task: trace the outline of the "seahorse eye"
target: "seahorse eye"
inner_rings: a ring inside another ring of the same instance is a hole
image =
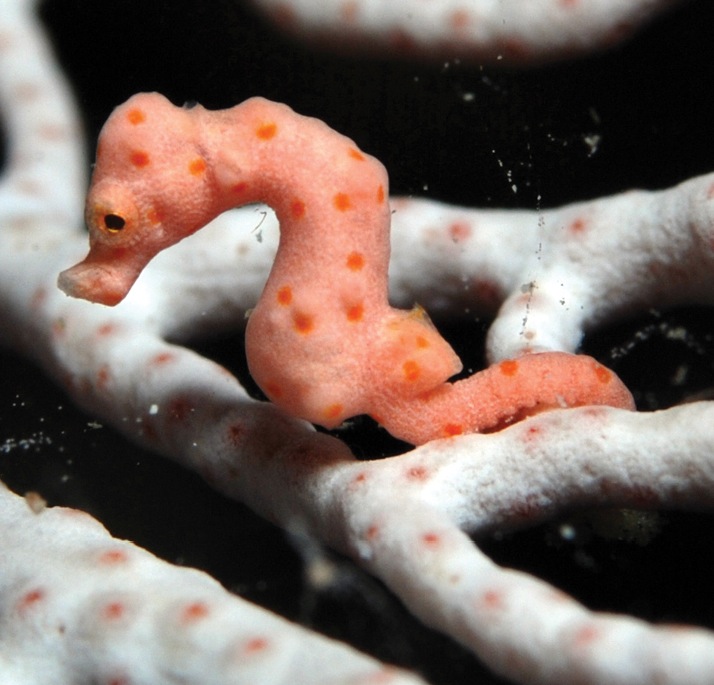
[[[124,218],[118,215],[114,214],[106,214],[104,217],[104,223],[106,228],[110,231],[119,231],[123,229],[126,223]]]

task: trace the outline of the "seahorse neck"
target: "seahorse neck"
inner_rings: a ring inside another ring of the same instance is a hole
[[[289,262],[300,271],[309,268],[315,274],[317,265],[343,260],[350,254],[363,254],[365,269],[386,275],[389,255],[389,234],[388,181],[386,172],[380,162],[359,150],[353,141],[335,132],[319,120],[296,115],[289,107],[259,98],[253,98],[233,108],[220,112],[203,112],[208,118],[206,143],[212,150],[218,198],[226,205],[219,210],[258,201],[263,201],[275,210],[280,222],[281,246],[277,260],[282,263]],[[340,234],[342,239],[334,240],[335,234]],[[309,265],[304,262],[309,255]]]

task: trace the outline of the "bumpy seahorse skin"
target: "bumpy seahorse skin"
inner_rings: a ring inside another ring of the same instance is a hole
[[[59,285],[68,294],[111,306],[121,301],[146,265],[156,253],[188,236],[228,208],[261,201],[273,207],[281,224],[280,246],[263,293],[247,324],[246,349],[250,372],[269,398],[288,412],[329,428],[353,415],[371,414],[395,435],[415,444],[460,433],[494,429],[548,407],[605,404],[631,408],[632,397],[614,374],[587,357],[558,353],[533,354],[505,363],[452,385],[444,382],[462,368],[459,359],[419,307],[409,312],[392,308],[387,299],[390,218],[387,173],[382,165],[322,122],[296,114],[289,107],[256,97],[226,111],[176,107],[159,94],[138,94],[114,111],[101,132],[92,184],[87,200],[86,218],[90,231],[90,252],[83,262],[60,274]]]

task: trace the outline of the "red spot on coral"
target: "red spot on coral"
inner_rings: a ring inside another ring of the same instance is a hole
[[[47,296],[47,292],[45,288],[40,287],[35,290],[31,298],[30,305],[33,309],[38,309],[46,302]]]
[[[448,228],[448,233],[451,240],[456,243],[464,241],[471,236],[472,230],[469,224],[463,221],[458,221],[452,223]]]
[[[193,403],[184,397],[177,397],[169,402],[167,410],[168,416],[175,421],[183,422],[195,409]]]
[[[297,20],[293,8],[287,3],[279,3],[270,9],[270,14],[274,22],[279,26],[284,27],[288,27],[295,24]]]
[[[337,404],[330,405],[324,412],[324,417],[329,420],[333,420],[340,416],[344,410],[343,405],[335,403]]]
[[[296,312],[293,317],[294,326],[296,331],[302,334],[309,334],[314,328],[314,321],[313,317],[307,314],[299,312]]]
[[[493,281],[478,279],[473,279],[469,285],[469,289],[473,294],[473,298],[482,306],[490,308],[494,308],[498,306],[502,298],[499,287]]]
[[[293,218],[296,219],[303,217],[305,213],[306,209],[305,203],[298,199],[296,199],[291,202],[290,208],[290,212]]]
[[[363,268],[365,263],[365,259],[363,254],[355,251],[350,253],[347,258],[346,263],[348,268],[353,271],[358,271]]]
[[[125,607],[123,603],[116,601],[118,602],[112,602],[104,606],[101,613],[106,620],[113,621],[120,619],[124,615],[125,611]]]
[[[530,51],[527,44],[519,38],[511,37],[504,40],[502,43],[503,52],[510,58],[518,60],[524,60],[528,58],[530,54]]]
[[[110,550],[106,550],[100,554],[97,560],[100,565],[117,565],[125,563],[128,561],[128,556],[125,551],[117,549]]]
[[[424,481],[428,479],[429,475],[429,470],[421,466],[411,467],[411,468],[407,470],[406,475],[409,479],[414,480]]]
[[[158,435],[156,428],[153,422],[149,419],[145,419],[141,427],[141,432],[143,437],[148,441],[152,442],[156,442]]]
[[[198,601],[187,605],[183,609],[181,613],[180,620],[183,623],[192,623],[204,618],[207,617],[210,612],[208,606],[203,602]]]
[[[96,380],[96,385],[100,388],[105,388],[107,385],[111,377],[111,373],[107,364],[101,366],[97,373]]]
[[[600,636],[600,630],[596,627],[592,625],[587,625],[576,631],[573,636],[573,642],[576,647],[583,647],[595,641]]]
[[[349,195],[345,193],[337,193],[333,199],[334,206],[340,211],[345,211],[351,208],[351,200]]]
[[[368,528],[365,533],[365,539],[372,541],[378,536],[379,532],[379,526],[375,524],[371,524]]]
[[[364,315],[364,308],[362,304],[355,304],[357,305],[350,306],[347,310],[347,319],[351,322],[358,322],[362,320]]]
[[[68,138],[68,133],[66,128],[56,124],[46,123],[38,128],[38,135],[45,140],[50,141],[58,141]]]
[[[133,108],[127,112],[126,117],[130,124],[137,125],[144,122],[146,119],[145,113],[141,109],[137,108]]]
[[[363,161],[365,160],[365,156],[358,150],[354,148],[350,148],[347,153],[353,158],[359,161]]]
[[[519,365],[517,361],[513,360],[506,360],[499,363],[499,368],[502,374],[506,376],[511,377],[515,376],[519,369]]]
[[[480,603],[486,608],[491,610],[498,609],[502,609],[504,606],[504,601],[503,594],[496,590],[488,590],[483,593],[480,599]]]
[[[63,336],[67,331],[67,322],[60,316],[52,322],[52,334],[58,338]]]
[[[233,445],[239,445],[242,441],[245,435],[245,432],[243,426],[239,424],[232,424],[228,429],[228,433],[229,439]]]
[[[385,197],[385,192],[384,188],[381,184],[378,186],[377,193],[377,203],[381,205],[384,201]]]
[[[407,360],[403,365],[403,372],[405,377],[407,381],[411,382],[415,382],[419,378],[421,374],[421,370],[419,365],[416,361],[412,360]]]
[[[26,102],[30,102],[37,99],[42,94],[43,90],[39,84],[32,82],[20,82],[15,89],[15,95],[17,99]]]
[[[109,679],[106,683],[108,685],[131,685],[131,682],[129,678],[124,676],[114,676]]]
[[[256,130],[256,134],[259,139],[263,140],[267,140],[271,139],[276,135],[277,131],[277,125],[273,122],[261,124]]]
[[[163,365],[175,361],[175,354],[168,352],[163,352],[154,356],[150,361],[150,365]]]
[[[459,424],[453,423],[449,423],[444,426],[443,432],[446,437],[451,437],[463,434],[464,430],[463,426]]]
[[[469,13],[465,10],[456,10],[450,15],[449,22],[451,28],[457,31],[466,29],[469,25],[470,21],[470,17]]]
[[[365,483],[367,479],[367,475],[363,472],[360,473],[356,475],[352,481],[352,485],[359,485]]]
[[[525,436],[524,437],[526,442],[532,442],[541,435],[542,431],[541,426],[529,426],[525,432]]]
[[[431,532],[422,535],[422,540],[427,546],[432,547],[438,546],[442,540],[438,534]]]
[[[255,653],[263,651],[267,649],[269,642],[267,638],[263,637],[254,637],[246,642],[245,647],[245,653]]]
[[[572,233],[578,234],[584,232],[587,227],[587,221],[580,217],[572,221],[567,229]]]
[[[18,182],[17,189],[26,194],[38,196],[42,194],[43,190],[43,186],[35,180],[26,178]]]
[[[238,182],[231,187],[231,191],[235,194],[243,194],[247,190],[248,186],[248,182]]]
[[[189,172],[193,175],[198,176],[204,173],[207,167],[206,162],[203,158],[199,157],[190,162],[188,166]]]
[[[292,294],[292,290],[290,286],[283,286],[278,289],[276,297],[278,304],[285,306],[289,305],[292,301],[293,296]]]
[[[388,41],[395,50],[402,53],[414,53],[416,49],[417,44],[413,37],[401,30],[394,30],[389,33]]]
[[[130,160],[133,165],[139,168],[147,166],[150,162],[150,158],[147,152],[143,151],[133,151],[130,156]]]
[[[44,589],[40,588],[36,588],[25,593],[19,600],[17,604],[18,611],[23,612],[40,603],[46,598],[46,593]]]
[[[629,491],[628,496],[634,507],[648,509],[660,503],[658,495],[656,491],[646,486],[635,486]]]
[[[98,327],[96,331],[97,335],[101,337],[105,337],[110,335],[116,332],[117,328],[115,324],[111,323],[107,323]]]

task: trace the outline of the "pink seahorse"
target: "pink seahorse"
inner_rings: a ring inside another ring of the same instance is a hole
[[[390,217],[387,174],[382,164],[319,120],[298,115],[287,106],[256,97],[225,111],[175,107],[160,94],[138,94],[116,109],[105,124],[99,139],[96,163],[85,216],[90,230],[90,252],[83,262],[60,274],[59,285],[68,294],[111,306],[122,300],[153,255],[193,233],[226,209],[262,200],[274,209],[282,227],[279,248],[263,293],[249,319],[246,332],[246,353],[251,374],[269,398],[290,413],[331,429],[353,415],[370,414],[394,435],[414,444],[467,432],[493,430],[546,408],[600,403],[632,409],[632,396],[613,373],[589,357],[556,352],[533,354],[502,362],[455,384],[446,381],[461,369],[461,362],[419,307],[407,312],[390,307],[387,299]]]

